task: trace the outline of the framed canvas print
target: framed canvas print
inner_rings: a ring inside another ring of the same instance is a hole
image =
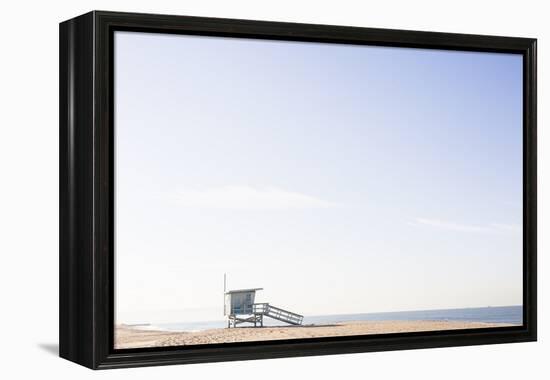
[[[60,356],[91,368],[106,368],[251,359],[528,341],[536,340],[536,39],[519,38],[95,11],[60,23]]]

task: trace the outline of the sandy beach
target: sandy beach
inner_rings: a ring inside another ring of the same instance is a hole
[[[355,335],[442,330],[448,330],[478,328],[514,326],[513,324],[472,322],[438,321],[361,321],[322,325],[285,326],[254,328],[255,327],[223,328],[212,329],[196,332],[178,332],[146,330],[124,325],[118,325],[115,329],[115,349],[184,345],[186,345],[271,340]]]

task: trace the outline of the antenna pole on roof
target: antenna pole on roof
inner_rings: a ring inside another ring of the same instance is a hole
[[[226,294],[225,296],[226,290],[226,273],[224,273],[224,298],[223,300],[224,304],[223,302],[224,315],[226,315],[226,301],[225,303]]]

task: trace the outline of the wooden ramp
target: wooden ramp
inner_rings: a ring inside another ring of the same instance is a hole
[[[254,303],[253,306],[253,313],[256,315],[261,317],[266,316],[289,324],[296,325],[301,325],[303,320],[303,316],[280,308],[273,306],[268,303]]]

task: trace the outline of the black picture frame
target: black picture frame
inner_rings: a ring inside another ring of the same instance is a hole
[[[536,77],[536,39],[379,29],[196,17],[94,11],[60,23],[59,111],[60,115],[60,219],[59,336],[61,357],[94,369],[224,361],[439,347],[535,341],[537,336],[537,252]],[[113,56],[113,32],[132,31],[316,42],[492,52],[510,52],[523,54],[523,314],[523,326],[449,331],[421,332],[205,345],[114,350],[113,346],[114,288],[114,227]]]

